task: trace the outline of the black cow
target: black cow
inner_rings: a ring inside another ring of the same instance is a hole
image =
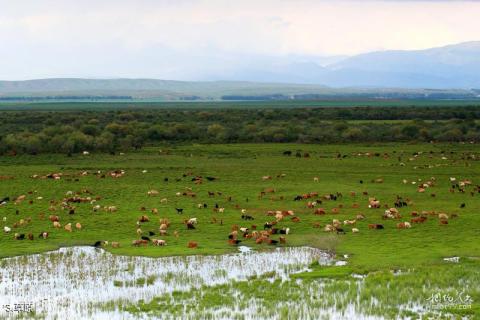
[[[19,235],[15,235],[15,239],[18,240],[24,240],[25,238],[25,234],[17,234]]]
[[[97,248],[102,247],[102,246],[104,242],[105,241],[96,241],[93,246]]]

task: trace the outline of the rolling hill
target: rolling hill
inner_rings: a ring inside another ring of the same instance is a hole
[[[183,81],[148,79],[99,79],[59,78],[17,81],[0,81],[0,100],[105,99],[201,100],[266,100],[311,99],[356,97],[380,99],[390,98],[431,99],[475,99],[480,97],[480,42],[468,42],[459,44],[425,50],[407,51],[382,51],[335,59],[329,64],[320,66],[314,61],[300,61],[285,63],[277,60],[259,65],[228,69],[219,74],[212,73],[196,77],[205,81]]]

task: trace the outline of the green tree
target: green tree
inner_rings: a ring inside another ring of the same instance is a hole
[[[214,123],[216,124],[209,125],[207,128],[207,134],[211,137],[218,139],[222,137],[222,136],[225,132],[225,127],[221,126],[223,125],[218,124]]]
[[[415,139],[419,136],[420,130],[416,125],[406,125],[401,129],[401,133],[406,137],[409,139]]]

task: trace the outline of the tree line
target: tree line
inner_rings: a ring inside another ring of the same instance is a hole
[[[391,142],[426,141],[451,142],[457,141],[480,142],[480,107],[368,107],[253,109],[202,109],[200,104],[198,109],[131,109],[102,111],[98,110],[80,111],[0,111],[0,154],[77,153],[85,151],[107,152],[111,153],[139,149],[147,145],[186,143],[255,143],[268,142],[323,143]]]

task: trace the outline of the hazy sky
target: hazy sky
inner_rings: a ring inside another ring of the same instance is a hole
[[[420,49],[467,41],[480,40],[480,1],[403,1],[385,0],[381,1],[280,0],[125,0],[0,0],[0,79],[8,80],[50,77],[149,77],[175,79],[193,79],[207,73],[230,66],[246,64],[255,65],[270,59],[284,61],[303,59],[322,62],[321,56],[348,55],[377,50],[396,49]]]

